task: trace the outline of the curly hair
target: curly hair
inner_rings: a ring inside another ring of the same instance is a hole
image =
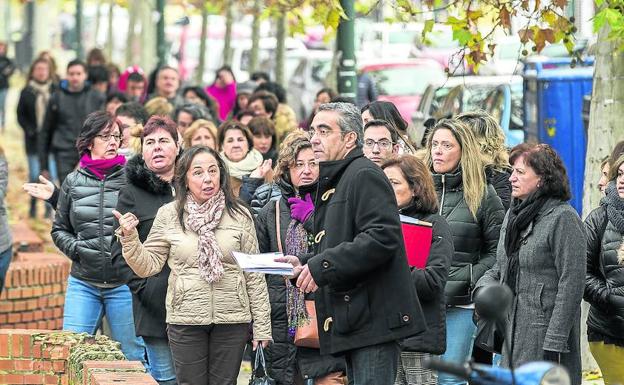
[[[290,183],[290,178],[289,169],[295,164],[297,156],[304,149],[313,147],[308,137],[305,132],[298,130],[290,132],[281,143],[273,178],[274,181],[283,180]]]
[[[512,166],[519,158],[523,157],[524,164],[532,168],[535,173],[540,177],[540,188],[546,196],[548,196],[566,201],[571,198],[571,194],[569,181],[566,169],[563,162],[555,150],[547,144],[535,144],[523,143],[516,146],[511,150],[510,159]]]
[[[219,150],[217,134],[217,128],[215,124],[211,121],[204,119],[198,119],[193,122],[185,131],[183,135],[184,147],[188,148],[192,146],[191,142],[193,137],[200,128],[206,128],[212,136],[217,152]]]
[[[461,153],[460,164],[462,171],[462,182],[464,199],[472,215],[476,218],[477,212],[487,192],[487,187],[484,164],[480,152],[480,146],[471,128],[464,123],[456,119],[440,119],[432,129],[427,138],[427,151],[424,155],[424,163],[433,171],[432,147],[432,143],[435,132],[441,129],[446,129],[450,131],[461,147]]]
[[[505,134],[497,121],[488,113],[482,110],[474,110],[476,111],[465,112],[460,114],[455,118],[466,124],[472,129],[475,136],[481,147],[481,151],[486,165],[491,165],[496,169],[500,171],[508,170],[510,168],[508,151],[505,145]]]
[[[166,98],[162,97],[155,97],[146,102],[144,106],[148,116],[159,115],[159,116],[170,115],[174,111],[174,107]]]

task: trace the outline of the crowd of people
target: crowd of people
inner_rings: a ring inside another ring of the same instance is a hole
[[[235,384],[246,346],[263,347],[267,374],[280,385],[305,384],[465,384],[464,380],[426,368],[425,361],[436,356],[457,363],[473,358],[488,364],[497,356],[505,367],[543,359],[566,367],[575,385],[581,385],[580,304],[584,297],[591,306],[588,321],[590,347],[608,385],[623,380],[624,326],[624,143],[617,146],[603,165],[602,202],[583,222],[570,204],[569,180],[560,156],[546,144],[522,144],[508,150],[503,132],[495,119],[481,110],[434,122],[420,144],[409,141],[407,125],[392,102],[368,101],[362,107],[326,88],[318,91],[312,114],[299,123],[286,99],[286,90],[263,73],[255,73],[249,82],[237,83],[229,67],[219,68],[212,85],[181,87],[177,69],[162,65],[149,77],[137,65],[120,72],[95,49],[84,63],[76,59],[68,64],[65,79],[59,80],[53,58],[46,52],[34,60],[18,102],[17,117],[24,134],[29,171],[30,216],[36,217],[40,199],[47,201],[45,215],[53,218],[51,234],[55,245],[73,262],[66,294],[63,329],[94,334],[101,328],[104,315],[126,358],[142,361],[159,384]],[[487,285],[506,283],[515,297],[506,319],[505,346],[489,346],[486,323],[475,310],[474,297]],[[280,252],[278,260],[293,265],[293,277],[245,272],[234,261],[233,250],[250,254]],[[408,265],[402,227],[405,216],[432,228],[425,266]],[[0,148],[0,278],[8,267],[12,251],[4,201],[8,170],[6,158]],[[314,316],[318,323],[318,346],[300,345],[294,336]]]

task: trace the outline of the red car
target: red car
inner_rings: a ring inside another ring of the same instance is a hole
[[[436,61],[429,59],[406,59],[368,64],[361,67],[361,72],[366,73],[371,77],[375,84],[379,95],[377,100],[389,101],[395,104],[397,108],[406,122],[411,122],[413,112],[417,109],[422,95],[429,84],[433,82],[443,82],[446,76],[443,67]]]

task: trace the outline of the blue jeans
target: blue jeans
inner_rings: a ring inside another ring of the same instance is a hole
[[[38,154],[27,154],[27,158],[29,173],[29,182],[38,182],[38,178],[40,174],[40,163]],[[56,164],[54,157],[50,153],[48,160],[48,164],[50,176],[52,182],[56,182],[58,179]]]
[[[148,368],[149,372],[160,385],[176,385],[176,379],[175,370],[172,357],[171,352],[167,338],[149,337],[143,337],[147,354]]]
[[[121,349],[128,360],[140,361],[145,364],[145,348],[142,338],[136,337],[132,309],[132,298],[129,288],[125,285],[114,288],[106,289],[98,288],[74,277],[70,276],[68,280],[65,302],[63,325],[64,330],[87,333],[93,335],[101,325],[102,318],[105,314],[110,325],[112,338],[121,343]]]
[[[447,309],[446,318],[446,351],[442,358],[443,360],[458,363],[462,363],[470,358],[472,354],[472,349],[476,331],[476,326],[473,321],[473,309],[467,309],[455,307],[451,307]],[[466,384],[466,381],[445,373],[440,372],[438,378],[438,385],[455,385]]]
[[[0,293],[3,289],[6,275],[11,261],[12,253],[13,250],[11,245],[7,250],[3,251],[0,252]]]
[[[6,123],[5,116],[6,116],[5,109],[5,104],[8,91],[8,89],[0,89],[0,127],[4,127]]]
[[[397,371],[400,353],[399,345],[394,341],[392,342],[370,346],[349,351],[345,355],[349,385],[393,385],[397,375]]]

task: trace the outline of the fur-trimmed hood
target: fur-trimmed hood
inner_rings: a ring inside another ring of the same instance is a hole
[[[163,180],[154,172],[147,167],[144,160],[141,155],[137,155],[128,160],[126,167],[126,178],[129,183],[134,185],[139,188],[158,195],[170,193],[172,188],[170,183]]]

